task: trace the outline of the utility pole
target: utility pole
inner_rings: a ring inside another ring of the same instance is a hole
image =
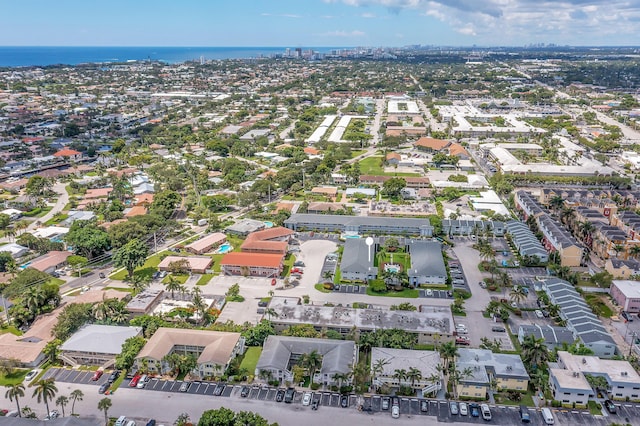
[[[156,233],[155,230],[153,235],[154,239],[154,253],[157,253],[157,240]]]

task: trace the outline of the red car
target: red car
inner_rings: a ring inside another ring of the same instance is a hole
[[[276,278],[273,278],[271,282],[271,285],[274,286],[275,286],[277,282]]]
[[[141,377],[141,375],[137,374],[135,374],[133,378],[131,380],[129,384],[130,387],[136,387]]]
[[[458,336],[456,339],[455,344],[458,345],[462,345],[466,346],[470,345],[470,341],[467,337],[463,336]]]
[[[96,370],[96,371],[92,377],[91,380],[93,381],[97,381],[102,376],[103,372],[103,370]]]
[[[291,273],[300,274],[304,273],[302,272],[304,271],[298,268],[293,268],[292,270],[291,268]]]

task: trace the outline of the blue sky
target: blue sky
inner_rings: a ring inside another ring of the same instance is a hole
[[[532,43],[549,43],[579,45],[640,45],[640,0],[199,0],[113,0],[100,2],[89,0],[4,0],[0,30],[0,45],[9,46],[34,45],[86,46],[392,46],[413,44],[436,45],[522,45]]]

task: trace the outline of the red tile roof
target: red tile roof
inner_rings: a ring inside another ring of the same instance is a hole
[[[437,139],[426,137],[422,137],[416,141],[414,145],[420,147],[429,148],[437,151],[441,150],[449,145],[450,143],[449,141]]]
[[[81,155],[82,154],[78,151],[71,149],[66,148],[54,153],[54,156],[59,157],[68,157]]]
[[[256,267],[279,268],[283,260],[284,256],[279,254],[251,253],[235,252],[225,254],[220,263],[222,265],[239,266]]]

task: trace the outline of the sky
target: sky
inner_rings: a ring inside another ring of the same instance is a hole
[[[640,44],[640,0],[179,0],[115,0],[103,1],[81,0],[4,0],[0,20],[0,46],[277,46],[300,47],[342,46],[400,46],[416,44],[446,46],[521,46],[534,43],[611,46]]]

